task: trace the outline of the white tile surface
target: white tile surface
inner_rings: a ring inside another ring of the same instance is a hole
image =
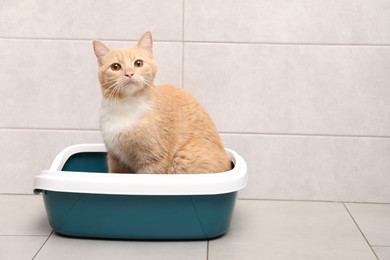
[[[110,1],[110,0],[95,1],[91,0],[79,1],[75,0],[56,2],[33,0],[22,0],[17,2],[11,1],[3,1],[0,6],[0,36],[5,37],[40,38],[57,38],[65,39],[69,38],[84,39],[100,38],[109,39],[127,39],[136,40],[145,30],[151,30],[155,33],[156,39],[163,40],[182,40],[182,0],[168,0],[163,2],[148,0],[134,0],[130,3],[125,0]]]
[[[311,46],[229,44],[215,44],[185,43],[184,88],[193,93],[206,108],[214,119],[219,130],[224,132],[257,133],[321,134],[340,135],[371,135],[386,136],[390,135],[390,117],[386,116],[390,110],[390,89],[387,84],[390,80],[390,47],[365,47]]]
[[[42,197],[37,195],[0,195],[0,206],[1,210],[0,227],[0,238],[3,236],[27,236],[31,235],[40,236],[48,236],[52,231],[48,223],[45,211]]]
[[[222,134],[225,146],[234,150],[241,154],[248,164],[249,181],[247,187],[238,195],[242,198],[275,199],[313,200],[341,201],[390,202],[390,174],[390,160],[390,140],[386,138],[354,138],[332,137],[294,136]]]
[[[85,129],[95,129],[99,128],[98,117],[101,99],[100,87],[97,78],[97,64],[90,41],[13,40],[4,40],[0,41],[0,49],[5,50],[0,52],[0,80],[3,84],[0,84],[0,108],[0,127],[62,128]],[[155,43],[156,58],[161,68],[158,78],[159,82],[169,82],[177,84],[181,84],[181,60],[182,48],[180,43]],[[130,42],[122,44],[133,45]]]
[[[390,110],[390,52],[389,9],[387,0],[368,1],[338,0],[255,1],[211,0],[171,0],[160,2],[149,0],[121,0],[44,2],[36,0],[1,1],[0,11],[0,145],[7,148],[0,151],[1,173],[0,193],[30,193],[33,177],[49,165],[55,154],[65,146],[75,143],[100,141],[100,134],[82,130],[98,130],[98,113],[101,97],[96,75],[96,63],[90,39],[98,38],[113,46],[126,46],[138,39],[145,30],[151,30],[156,41],[154,52],[159,65],[158,82],[166,82],[182,85],[196,96],[211,114],[219,130],[237,136],[226,141],[241,150],[248,162],[251,177],[248,187],[239,196],[246,198],[317,199],[371,202],[389,202],[389,151],[390,119],[387,115]],[[30,129],[70,129],[82,131],[62,132],[11,131],[15,128]],[[351,136],[360,138],[316,137],[318,136]],[[263,134],[253,138],[252,132]],[[366,138],[361,136],[371,136],[380,138]]]
[[[348,201],[390,202],[390,190],[388,186],[390,165],[388,160],[390,144],[386,138],[348,138],[287,136],[222,134],[225,146],[234,150],[241,154],[248,164],[249,181],[247,187],[240,192],[240,198],[315,200]],[[99,130],[93,131],[16,130],[0,130],[0,143],[8,149],[1,150],[0,155],[0,173],[3,179],[0,183],[0,193],[32,193],[33,178],[43,170],[48,169],[57,153],[69,145],[83,143],[102,143],[101,136]]]
[[[159,65],[158,82],[182,85],[196,96],[211,114],[223,136],[226,146],[239,152],[248,162],[249,184],[240,194],[240,198],[390,202],[390,142],[390,119],[387,115],[390,110],[390,30],[390,10],[387,0],[368,1],[362,0],[304,0],[288,1],[178,0],[158,1],[146,0],[58,1],[21,0],[0,2],[0,154],[0,194],[0,259],[32,259],[51,232],[41,197],[30,195],[4,195],[4,193],[31,193],[34,176],[49,167],[55,155],[70,144],[102,142],[98,128],[98,111],[100,104],[100,93],[96,75],[96,63],[90,39],[97,38],[105,41],[108,45],[125,47],[147,30],[151,30],[156,41],[154,52]],[[208,259],[213,260],[246,259],[313,259],[368,260],[376,258],[353,221],[357,223],[380,260],[390,259],[389,204],[346,204],[353,220],[342,204],[330,203],[238,200],[231,228],[226,236],[208,242],[151,242],[95,240],[66,238],[53,234],[35,259]]]
[[[185,0],[185,39],[195,41],[263,42],[312,43],[343,43],[374,44],[388,44],[390,40],[390,34],[388,27],[390,20],[390,12],[386,0],[369,1],[335,0],[322,1],[318,0],[304,0],[290,1],[276,0],[272,1],[260,0],[242,1],[238,2],[233,0]]]
[[[371,245],[374,246],[390,246],[390,204],[357,204],[348,203],[346,206]]]
[[[0,236],[0,259],[5,260],[20,260],[33,259],[33,258],[40,248],[43,245],[47,238],[46,236]]]
[[[35,260],[68,259],[118,259],[135,259],[144,260],[148,259],[187,260],[207,260],[207,241],[182,242],[176,241],[170,242],[126,241],[100,240],[79,239],[62,237],[53,234],[37,256]]]
[[[237,259],[263,259],[274,260],[279,259],[300,260],[304,259],[365,260],[376,259],[370,248],[367,244],[342,204],[330,203],[292,202],[243,201],[239,200],[236,206],[234,215],[230,230],[224,237],[209,242],[209,260],[224,259],[222,260]]]
[[[390,246],[388,247],[373,247],[373,249],[378,258],[378,260],[386,260],[390,259]]]
[[[84,143],[102,143],[101,135],[99,131],[77,131],[33,130],[0,130],[0,144],[4,148],[0,150],[0,165],[1,163],[0,173],[2,180],[0,183],[0,193],[33,193],[33,179],[36,175],[40,174],[42,170],[48,169],[56,155],[63,149],[70,145]]]

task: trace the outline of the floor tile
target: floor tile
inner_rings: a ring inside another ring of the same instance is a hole
[[[361,234],[346,210],[342,204],[333,203],[297,202],[283,202],[239,200],[236,207],[230,231],[224,237],[210,241],[209,250],[209,260],[250,259],[287,259],[291,260],[296,259],[301,260],[305,259],[360,260],[374,260],[375,256]]]
[[[0,225],[0,236],[9,235],[13,236],[18,235],[49,235],[52,231],[48,223],[44,207],[42,198],[41,196],[27,195],[0,195],[0,206],[1,210]]]
[[[135,259],[139,260],[152,259],[177,260],[192,260],[207,260],[207,241],[173,242],[121,241],[80,239],[63,237],[56,234],[53,234],[34,260],[59,259],[92,259],[96,260],[101,259],[108,259],[112,260],[119,259]]]
[[[379,260],[386,260],[390,259],[390,247],[373,247],[373,249],[375,252]]]
[[[20,260],[33,259],[33,258],[40,248],[43,245],[47,238],[46,236],[0,236],[0,259],[5,260]]]
[[[373,246],[390,246],[390,204],[354,204],[350,203],[346,205],[351,214],[369,242]]]

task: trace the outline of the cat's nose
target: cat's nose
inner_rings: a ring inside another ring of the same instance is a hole
[[[129,78],[131,78],[134,74],[135,73],[131,71],[127,71],[126,73],[125,71],[125,76]]]

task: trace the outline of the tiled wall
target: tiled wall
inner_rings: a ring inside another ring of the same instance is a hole
[[[248,163],[250,179],[248,186],[240,194],[240,198],[326,200],[372,202],[390,202],[390,2],[386,0],[331,0],[327,1],[315,0],[274,1],[256,0],[241,1],[225,0],[151,0],[55,1],[22,0],[0,2],[0,175],[0,193],[31,193],[33,177],[49,166],[55,154],[68,145],[79,143],[101,142],[98,123],[100,93],[96,75],[96,63],[92,48],[91,39],[96,38],[106,41],[109,46],[124,46],[134,43],[144,31],[151,30],[155,40],[155,54],[159,67],[158,82],[169,82],[182,86],[197,97],[213,117],[226,145],[242,154]]]

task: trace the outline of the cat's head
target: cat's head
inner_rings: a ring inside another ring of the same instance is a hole
[[[98,74],[100,83],[102,88],[103,96],[108,99],[119,99],[138,94],[153,87],[155,78],[157,71],[157,66],[153,57],[152,48],[153,43],[150,31],[143,34],[143,35],[135,46],[130,48],[116,49],[111,49],[107,47],[102,43],[98,41],[93,41],[94,51],[98,61],[99,67]]]

